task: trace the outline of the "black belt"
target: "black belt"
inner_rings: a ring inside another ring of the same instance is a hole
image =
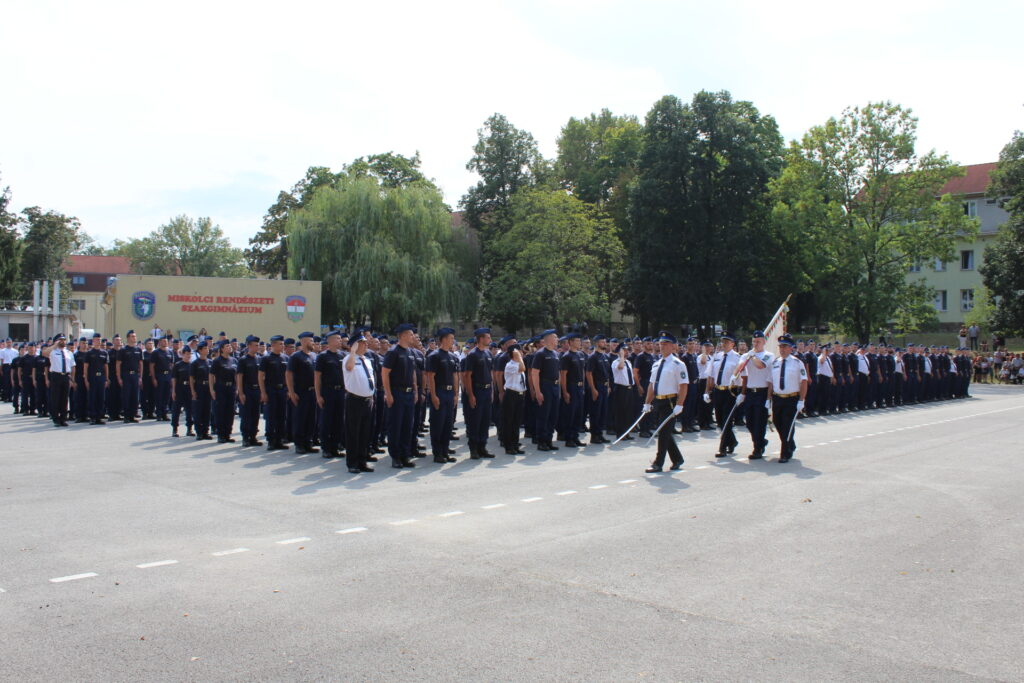
[[[55,375],[60,376],[67,376],[71,373],[68,372],[50,371],[51,376]]]
[[[274,385],[270,388],[277,389],[281,389],[285,388],[285,385],[283,384],[278,384]]]
[[[767,387],[762,387],[754,388],[748,387],[746,392],[767,392]]]
[[[584,382],[580,381],[579,382],[575,382],[576,386],[580,387],[584,386]]]
[[[438,391],[451,391],[454,389],[453,385],[448,385],[438,388]]]
[[[203,386],[204,386],[208,385],[208,381],[202,380],[201,381],[197,381],[196,384]]]
[[[352,399],[357,399],[365,401],[369,401],[373,399],[373,396],[361,396],[350,392],[347,394],[347,398]]]
[[[392,391],[400,392],[405,393],[409,393],[413,391],[413,387],[392,387]]]
[[[93,376],[96,377],[102,377],[103,375],[103,373],[94,373]]]
[[[133,375],[138,374],[138,371],[133,370],[129,370],[128,373],[129,375]]]
[[[549,384],[558,385],[558,380],[551,380],[541,379],[540,381],[543,383]]]
[[[167,375],[170,374],[170,371],[160,371],[159,374],[163,375]]]
[[[491,388],[492,384],[475,384],[473,385],[475,389],[487,389]]]
[[[230,387],[234,386],[234,382],[224,382],[219,384],[219,386],[226,387]]]
[[[507,388],[506,391],[514,393],[521,394],[519,395],[525,394],[525,390],[521,390],[511,389]]]
[[[327,388],[334,390],[339,390],[343,389],[343,385],[334,385]]]
[[[249,385],[244,388],[246,388],[252,390],[257,390],[259,389],[259,385],[258,384],[256,385]]]

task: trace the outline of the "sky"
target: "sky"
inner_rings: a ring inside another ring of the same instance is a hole
[[[1024,51],[1019,48],[1024,2],[959,2],[900,0],[857,2],[686,2],[586,0],[350,3],[346,2],[57,2],[0,2],[0,186],[10,186],[14,210],[33,205],[75,216],[100,244],[147,234],[176,215],[211,216],[237,247],[245,247],[275,198],[315,165],[336,169],[358,157],[390,151],[422,157],[422,171],[438,183],[453,208],[477,178],[465,168],[481,125],[495,111],[534,135],[544,156],[555,157],[557,137],[566,120],[606,109],[642,117],[666,93],[687,101],[699,90],[726,90],[775,117],[787,141],[849,107],[887,99],[912,109],[919,118],[918,153],[936,148],[961,165],[994,161],[1015,130],[1024,128]]]

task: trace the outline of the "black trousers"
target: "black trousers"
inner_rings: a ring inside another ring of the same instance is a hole
[[[371,429],[373,425],[373,399],[347,393],[345,397],[344,416],[346,456],[346,463],[349,468],[361,468],[366,467],[371,437]]]
[[[51,372],[49,375],[49,404],[50,416],[55,424],[59,424],[67,421],[68,415],[68,404],[70,385],[70,377],[65,374]]]
[[[735,421],[735,414],[732,420],[727,420],[735,405],[736,395],[733,390],[719,389],[715,388],[713,392],[712,399],[716,424],[722,432],[720,439],[719,452],[724,452],[729,449],[733,449],[737,446],[738,442],[733,430],[733,425]]]
[[[614,384],[612,389],[610,422],[617,436],[623,435],[636,418],[634,411],[636,390],[635,386]]]
[[[671,424],[665,424],[657,434],[657,454],[651,465],[656,468],[662,468],[667,454],[673,465],[683,464],[683,457],[676,443]],[[655,428],[667,419],[671,414],[676,402],[675,397],[668,399],[655,399],[652,412],[655,416],[656,421]]]
[[[520,439],[520,425],[522,424],[525,404],[524,393],[510,390],[505,390],[501,403],[501,422],[499,426],[500,430],[501,442],[508,449],[512,449],[519,445]]]
[[[773,395],[772,404],[772,419],[781,442],[781,458],[790,458],[796,449],[794,425],[796,421],[798,396],[784,398]]]

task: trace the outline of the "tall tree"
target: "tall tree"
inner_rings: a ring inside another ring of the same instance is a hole
[[[594,207],[562,191],[537,188],[520,190],[512,197],[509,209],[510,225],[507,231],[495,238],[491,249],[498,265],[484,290],[483,299],[484,314],[507,329],[577,322],[587,320],[610,321],[612,283],[621,271],[624,251],[613,222]]]
[[[571,118],[563,128],[557,142],[558,156],[555,165],[555,172],[563,186],[583,201],[603,206],[616,194],[621,194],[634,175],[642,139],[642,127],[635,116],[617,116],[607,109],[602,109],[599,114],[592,114],[582,119]]]
[[[9,187],[4,187],[0,192],[0,300],[18,298],[23,292],[21,277],[21,264],[23,249],[22,241],[17,229],[18,223],[18,216],[9,210],[11,194]]]
[[[251,273],[245,264],[243,251],[233,248],[219,226],[213,224],[210,218],[202,217],[196,220],[182,214],[173,218],[166,224],[160,226],[146,237],[115,242],[111,252],[129,258],[135,271],[143,274],[200,276],[207,277],[249,277]]]
[[[767,213],[766,185],[781,169],[782,141],[773,117],[761,115],[751,102],[733,101],[728,92],[701,92],[688,105],[671,95],[659,100],[646,117],[636,179],[631,186],[628,211],[630,230],[622,236],[628,253],[624,279],[626,309],[640,316],[642,329],[672,323],[713,324],[761,324],[779,302],[778,285],[766,267],[764,256],[773,244]]]
[[[52,211],[44,211],[38,207],[31,207],[22,210],[23,252],[21,262],[23,296],[31,295],[32,280],[60,281],[64,292],[70,292],[70,283],[62,264],[78,245],[80,225],[79,219]]]
[[[344,166],[343,174],[353,178],[366,177],[372,177],[378,180],[381,186],[389,188],[406,187],[414,183],[425,183],[437,190],[437,186],[420,171],[421,161],[418,150],[411,158],[391,152],[356,158],[353,162]]]
[[[1021,294],[1024,289],[1024,133],[1016,131],[1012,139],[1001,151],[999,163],[990,180],[989,195],[997,200],[1010,216],[1008,222],[1002,227],[994,244],[985,250],[984,262],[980,269],[985,287],[989,290],[992,309],[990,324],[1003,334],[1024,335],[1024,298]]]
[[[290,243],[289,270],[290,276],[323,281],[323,318],[348,322],[369,321],[382,328],[406,320],[428,324],[444,313],[459,318],[469,317],[476,305],[476,291],[463,276],[455,256],[460,250],[450,214],[439,191],[425,183],[413,183],[407,186],[385,187],[374,177],[344,177],[334,185],[318,189],[307,206],[291,214],[286,228]]]
[[[812,244],[817,256],[804,263],[805,284],[810,282],[819,296],[819,306],[838,327],[864,341],[892,320],[914,328],[934,314],[927,305],[932,295],[924,284],[906,280],[910,265],[916,260],[952,259],[957,239],[970,239],[977,232],[977,221],[964,216],[960,201],[950,196],[938,197],[946,181],[964,172],[947,157],[931,151],[919,157],[915,151],[917,120],[910,110],[886,101],[845,110],[841,117],[812,128],[790,152],[784,173],[773,186],[774,216],[779,229],[789,244],[802,240]]]

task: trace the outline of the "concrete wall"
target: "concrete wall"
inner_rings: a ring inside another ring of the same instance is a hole
[[[134,275],[118,275],[112,306],[102,331],[107,337],[134,329],[140,338],[147,336],[155,324],[178,337],[197,332],[202,328],[215,337],[222,330],[230,337],[242,338],[248,334],[255,334],[265,339],[276,333],[294,337],[303,330],[318,331],[321,320],[321,283],[316,281],[269,280]],[[285,299],[294,296],[305,297],[305,311],[293,313],[294,320],[289,317]],[[145,292],[152,295],[153,307],[135,304],[144,298]]]

